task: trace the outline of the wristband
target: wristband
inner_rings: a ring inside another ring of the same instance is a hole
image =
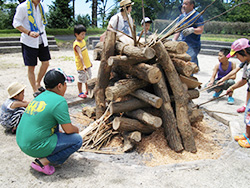
[[[230,89],[233,93],[234,89],[231,87],[230,88]]]
[[[31,32],[30,30],[27,35],[29,36]]]

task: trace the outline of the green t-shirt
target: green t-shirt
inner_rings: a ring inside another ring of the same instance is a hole
[[[58,124],[66,124],[71,122],[68,110],[68,106],[65,98],[53,92],[46,90],[30,102],[23,115],[17,129],[16,138],[17,143],[23,152],[30,156],[35,157],[46,157],[52,153],[56,146],[57,142],[57,135],[53,133],[58,129]]]

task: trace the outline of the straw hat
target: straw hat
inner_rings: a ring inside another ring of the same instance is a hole
[[[130,0],[123,0],[120,2],[120,6],[121,8],[128,5],[132,5],[135,3]]]
[[[9,97],[7,98],[12,98],[18,94],[25,89],[26,86],[20,83],[16,82],[15,82],[11,84],[10,84],[8,88],[7,87],[8,94],[9,92]]]

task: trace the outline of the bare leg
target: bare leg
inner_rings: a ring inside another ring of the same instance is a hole
[[[41,83],[40,85],[42,79],[44,76],[49,66],[49,61],[43,61],[41,66],[40,67],[36,82],[36,86],[37,88],[41,87]]]
[[[249,102],[250,96],[250,92],[248,91],[247,91],[246,104],[247,105],[248,100]]]
[[[88,87],[87,83],[85,83],[86,91],[87,93],[88,91]]]
[[[38,91],[37,90],[36,82],[35,79],[35,75],[34,70],[35,72],[35,66],[28,66],[28,78],[34,92]]]
[[[250,126],[248,125],[246,125],[246,137],[250,138]]]
[[[78,89],[79,93],[82,93],[82,83],[78,82]]]

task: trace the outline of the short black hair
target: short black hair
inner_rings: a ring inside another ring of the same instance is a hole
[[[85,26],[81,24],[77,25],[75,25],[74,28],[74,34],[77,33],[75,34],[80,34],[82,32],[86,32],[87,30]]]
[[[64,84],[66,80],[64,75],[58,71],[54,69],[51,69],[53,70],[49,70],[45,75],[44,78],[44,82],[46,89],[52,89],[54,88],[60,83],[64,85]]]
[[[227,48],[223,48],[219,50],[221,51],[219,52],[222,52],[224,56],[227,56],[230,52],[231,51]]]

